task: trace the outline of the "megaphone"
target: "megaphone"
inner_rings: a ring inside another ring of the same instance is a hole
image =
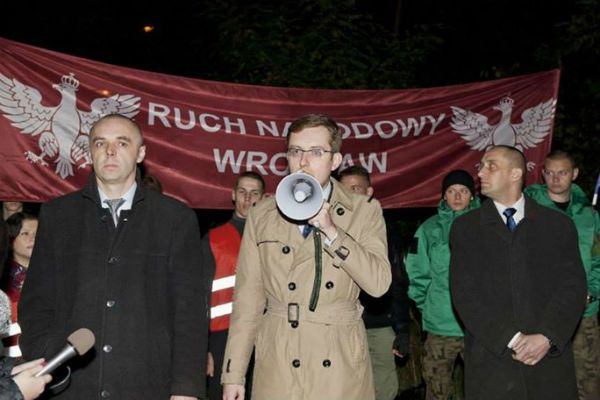
[[[300,221],[304,221],[313,217],[321,210],[324,199],[324,194],[320,184],[314,177],[301,171],[289,175],[281,180],[276,190],[275,198],[279,210],[287,217],[293,220]]]

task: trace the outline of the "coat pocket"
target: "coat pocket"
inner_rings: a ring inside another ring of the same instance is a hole
[[[367,355],[367,342],[365,329],[362,323],[356,323],[346,327],[347,336],[346,341],[347,345],[348,357],[352,364],[363,364]],[[342,342],[342,348],[346,347]]]

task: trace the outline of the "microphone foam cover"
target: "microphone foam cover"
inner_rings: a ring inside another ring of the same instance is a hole
[[[67,339],[67,342],[71,344],[75,349],[78,355],[83,355],[92,348],[95,342],[95,337],[92,331],[86,328],[80,328],[72,333]]]

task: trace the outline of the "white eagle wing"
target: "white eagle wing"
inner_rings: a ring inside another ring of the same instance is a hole
[[[82,134],[88,135],[91,128],[96,121],[102,117],[109,114],[120,114],[130,118],[136,115],[140,106],[140,98],[133,95],[122,95],[116,94],[112,96],[95,99],[91,104],[91,111],[89,112],[78,111],[81,119],[81,130]]]
[[[450,124],[454,132],[460,134],[470,147],[475,150],[483,150],[492,145],[492,135],[494,128],[494,126],[488,124],[488,119],[485,115],[465,110],[459,107],[451,106],[453,114],[452,120]]]
[[[541,103],[524,111],[521,116],[522,122],[518,124],[513,124],[516,134],[516,142],[526,149],[534,147],[543,140],[550,132],[556,107],[556,100],[551,98],[550,100]]]
[[[5,117],[11,121],[13,126],[21,130],[23,134],[37,135],[44,131],[49,131],[53,115],[58,107],[50,107],[42,106],[41,101],[42,97],[40,93],[37,89],[23,84],[15,79],[11,79],[0,73],[0,110],[4,113]]]

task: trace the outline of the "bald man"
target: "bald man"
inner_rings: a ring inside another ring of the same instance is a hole
[[[585,275],[577,245],[577,234],[573,223],[566,215],[539,205],[534,201],[523,196],[522,189],[526,173],[525,158],[519,150],[508,146],[494,146],[484,154],[478,175],[481,181],[481,193],[488,197],[481,207],[456,219],[450,233],[451,258],[450,277],[452,301],[465,328],[465,390],[467,399],[543,400],[548,399],[577,400],[577,393],[572,348],[572,337],[584,307],[587,293]]]
[[[73,370],[70,386],[56,397],[62,399],[123,399],[192,400],[205,396],[204,381],[208,325],[207,297],[211,278],[202,267],[199,230],[195,214],[188,207],[176,200],[145,188],[136,167],[145,157],[146,150],[140,128],[134,121],[119,115],[109,115],[97,121],[90,133],[90,151],[94,170],[84,188],[42,205],[37,238],[19,306],[19,315],[23,333],[20,344],[25,358],[52,357],[64,346],[66,337],[77,328],[86,327],[94,333],[97,342],[93,350],[70,363]]]

